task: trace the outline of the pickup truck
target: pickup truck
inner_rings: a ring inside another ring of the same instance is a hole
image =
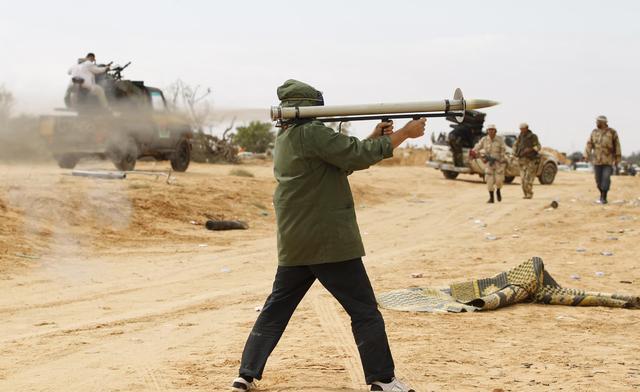
[[[74,168],[81,159],[86,158],[110,159],[118,170],[126,171],[133,170],[138,159],[142,157],[152,157],[158,160],[170,160],[173,170],[183,172],[187,170],[191,157],[191,140],[193,136],[190,124],[185,118],[169,108],[160,89],[148,86],[140,81],[122,80],[121,73],[128,64],[123,67],[114,67],[104,74],[96,75],[96,83],[103,87],[109,104],[109,108],[102,107],[96,98],[82,87],[83,81],[73,80],[65,97],[66,108],[56,110],[59,114],[40,116],[40,133],[45,139],[60,168]]]
[[[454,163],[453,154],[449,145],[442,139],[432,144],[432,152],[431,159],[425,163],[427,166],[441,171],[444,177],[452,180],[457,178],[459,174],[476,174],[484,178],[485,163],[479,158],[471,158],[469,154],[470,148],[463,148],[463,166],[456,166]],[[540,152],[540,162],[537,173],[537,176],[540,183],[545,185],[553,183],[558,170],[558,162],[554,156],[544,151]],[[517,158],[513,154],[512,148],[518,135],[510,133],[506,134],[501,134],[505,141],[507,154],[506,160],[507,162],[505,170],[505,183],[512,183],[516,177],[520,175],[520,170]]]

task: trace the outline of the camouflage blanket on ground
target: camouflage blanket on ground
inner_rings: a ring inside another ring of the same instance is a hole
[[[380,306],[387,309],[406,311],[427,312],[462,312],[482,310],[492,310],[522,302],[529,302],[545,304],[575,306],[599,306],[640,309],[640,296],[591,292],[582,290],[563,288],[545,271],[542,259],[534,257],[529,260],[508,271],[498,274],[493,277],[452,284],[447,288],[413,288],[393,291],[381,294],[377,298]]]

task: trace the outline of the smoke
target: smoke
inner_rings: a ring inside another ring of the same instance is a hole
[[[0,123],[0,161],[5,162],[40,162],[51,161],[52,157],[44,139],[39,133],[39,122],[38,117],[25,115],[7,119],[2,123]]]
[[[37,257],[42,271],[56,279],[63,279],[75,282],[82,282],[92,279],[99,279],[99,273],[105,266],[90,259],[96,248],[110,243],[110,237],[117,237],[118,232],[129,229],[132,219],[134,210],[132,201],[128,193],[127,184],[122,181],[99,180],[66,176],[50,165],[34,165],[14,164],[6,171],[8,190],[4,192],[6,208],[17,213],[10,216],[17,225],[17,230],[10,231],[10,241],[20,249],[28,249],[32,256]]]

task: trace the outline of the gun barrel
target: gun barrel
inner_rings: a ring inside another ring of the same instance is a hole
[[[273,121],[307,118],[316,118],[362,116],[378,115],[378,116],[402,114],[421,113],[441,112],[445,114],[458,114],[466,110],[490,107],[499,104],[495,101],[478,99],[465,100],[460,92],[451,100],[430,101],[395,103],[382,103],[351,105],[319,106],[286,107],[276,106],[271,106],[271,117]]]

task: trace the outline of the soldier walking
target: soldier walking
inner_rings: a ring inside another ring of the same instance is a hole
[[[520,133],[515,142],[513,149],[515,155],[518,159],[520,170],[522,188],[524,195],[523,199],[531,199],[533,196],[533,183],[536,177],[537,171],[539,164],[539,152],[541,148],[538,138],[529,128],[528,123],[523,123],[519,125]]]
[[[492,124],[487,126],[487,135],[482,138],[475,146],[472,151],[474,155],[479,155],[485,164],[485,177],[490,197],[487,203],[494,203],[494,190],[499,203],[502,199],[501,190],[504,182],[505,158],[506,146],[502,137],[497,136],[497,130],[495,125]]]
[[[365,254],[356,219],[354,204],[347,176],[357,170],[363,170],[392,155],[394,149],[407,139],[421,137],[424,133],[426,119],[409,121],[401,130],[393,132],[393,123],[381,122],[366,141],[342,134],[313,119],[300,119],[284,124],[277,134],[274,153],[274,173],[278,184],[274,196],[277,226],[278,257],[279,261],[272,290],[248,338],[242,356],[238,378],[233,381],[232,392],[246,392],[255,389],[254,379],[261,379],[268,358],[280,339],[294,311],[316,279],[339,301],[351,318],[351,326],[362,362],[366,383],[371,385],[371,391],[416,392],[395,377],[394,363],[389,346],[382,316],[378,309],[374,293],[361,258]],[[317,106],[324,104],[322,93],[305,83],[289,80],[277,90],[282,107]],[[335,389],[330,380],[326,380],[325,390]]]
[[[596,129],[593,130],[586,145],[585,154],[585,158],[592,161],[594,167],[595,179],[600,195],[599,203],[603,204],[607,204],[607,194],[610,188],[610,178],[614,168],[621,160],[621,151],[619,139],[617,132],[608,126],[608,119],[604,116],[598,116],[596,119]]]

